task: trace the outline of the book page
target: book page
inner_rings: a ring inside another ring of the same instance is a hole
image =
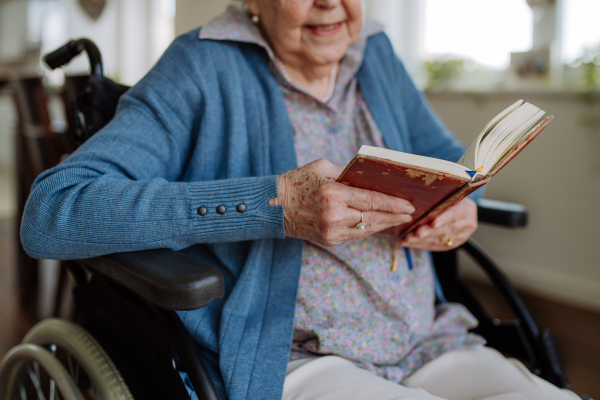
[[[364,145],[362,145],[358,153],[360,155],[365,155],[380,158],[386,160],[394,161],[399,163],[413,165],[419,167],[430,169],[436,171],[443,172],[471,180],[470,176],[466,171],[464,166],[459,164],[444,160],[401,152],[388,149]]]
[[[463,165],[468,169],[474,171],[478,169],[482,165],[477,165],[477,158],[481,141],[485,138],[496,125],[509,114],[520,106],[524,101],[520,99],[495,116],[485,127],[478,136],[472,143],[457,163]]]
[[[522,124],[524,119],[528,116],[528,112],[530,108],[528,105],[523,105],[509,115],[511,116],[506,116],[485,138],[480,145],[476,163],[480,166],[482,166],[484,161],[488,155],[488,153],[494,150],[496,145],[508,134],[518,128],[519,124]]]
[[[486,175],[502,160],[509,151],[511,149],[515,147],[525,138],[526,138],[530,130],[545,113],[544,111],[540,110],[516,130],[499,143],[495,150],[492,151],[483,163],[485,167],[483,173]]]
[[[481,143],[477,160],[477,165],[483,166],[483,173],[487,174],[496,163],[518,138],[528,131],[531,126],[540,118],[535,116],[540,112],[539,108],[528,103],[525,103],[503,119]]]

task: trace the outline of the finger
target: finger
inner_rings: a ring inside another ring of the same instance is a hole
[[[429,224],[425,224],[418,227],[414,230],[406,235],[402,240],[402,243],[414,242],[420,239],[429,237],[430,236],[435,235],[435,229]]]
[[[402,246],[407,247],[411,249],[422,250],[432,251],[437,252],[441,252],[450,250],[454,248],[458,247],[458,245],[453,245],[452,247],[448,247],[444,245],[436,244],[432,244],[423,242],[420,242],[416,243],[411,243]]]
[[[429,224],[425,224],[420,226],[414,231],[414,236],[418,238],[425,238],[431,235],[434,230]]]
[[[415,236],[413,232],[411,232],[407,234],[401,239],[401,244],[407,243],[411,241],[415,241],[416,240]]]
[[[376,192],[357,188],[346,187],[346,203],[349,207],[360,210],[369,211],[379,211],[398,214],[412,214],[415,210],[411,203],[406,200]]]
[[[374,211],[370,212],[362,212],[362,213],[366,226],[364,230],[355,229],[361,221],[361,212],[353,209],[353,212],[346,223],[346,227],[353,231],[351,234],[353,238],[359,238],[394,227],[410,222],[413,218],[407,214],[397,214]]]
[[[444,212],[440,216],[436,217],[432,223],[432,227],[440,227],[452,223],[456,221],[462,220],[469,216],[470,213],[474,213],[475,219],[476,217],[477,207],[475,202],[469,198],[465,198],[460,202]]]
[[[456,212],[451,209],[436,217],[431,223],[431,226],[435,228],[439,228],[447,225],[453,223],[456,219]]]
[[[328,162],[329,165],[327,167],[324,171],[324,175],[329,178],[336,180],[338,179],[338,178],[344,170],[344,168],[335,165]]]
[[[341,167],[335,165],[325,159],[318,159],[301,168],[312,168],[316,169],[321,176],[334,180],[336,180],[340,176],[344,169]]]
[[[408,214],[397,214],[380,212],[374,211],[370,212],[362,212],[364,216],[364,221],[368,230],[376,232],[410,222],[413,218]],[[352,217],[347,220],[346,227],[355,227],[361,220],[361,212],[360,211],[353,213]],[[357,214],[357,218],[353,216]]]
[[[444,251],[458,247],[465,243],[471,235],[472,231],[471,229],[467,229],[457,230],[455,225],[450,229],[443,229],[435,230],[435,235],[432,235],[425,238],[414,238],[403,244],[405,246],[413,248],[424,249],[434,251]],[[452,245],[448,246],[449,239],[452,239]]]
[[[436,238],[446,238],[450,236],[457,236],[464,231],[471,231],[472,227],[470,221],[463,219],[451,219],[451,220],[441,225],[427,224],[419,227],[414,231],[417,238],[425,238],[429,237]]]
[[[437,228],[445,226],[449,221],[448,215],[447,217],[446,214],[442,214],[434,219],[431,223],[431,225],[435,228]]]
[[[457,247],[463,243],[462,241],[458,240],[453,240],[452,246],[447,246],[447,238],[437,237],[429,237],[424,239],[418,239],[403,244],[403,246],[418,249],[428,250],[435,251],[443,251],[448,250],[452,248]]]
[[[428,225],[424,225],[419,227],[414,231],[406,235],[403,240],[402,244],[410,245],[411,247],[416,244],[423,243],[430,245],[440,242],[444,242],[452,235],[454,230],[452,225],[448,225],[441,228],[433,228]]]

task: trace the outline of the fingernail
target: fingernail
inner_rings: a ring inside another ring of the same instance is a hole
[[[409,238],[408,241],[409,242],[414,242],[418,240],[416,237],[413,236]]]
[[[413,206],[405,206],[405,210],[404,208],[405,213],[411,214],[414,213],[415,209]]]

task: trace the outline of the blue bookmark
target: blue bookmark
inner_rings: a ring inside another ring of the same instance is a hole
[[[410,249],[408,247],[404,247],[404,249],[407,261],[409,271],[410,270],[414,269],[413,268],[412,258],[410,253]]]

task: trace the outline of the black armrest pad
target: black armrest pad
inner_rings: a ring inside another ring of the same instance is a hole
[[[169,249],[160,249],[135,252],[119,253],[100,257],[78,260],[83,264],[103,274],[125,286],[139,296],[162,308],[172,310],[189,310],[201,308],[209,304],[212,300],[223,297],[224,291],[223,277],[221,271],[217,268]]]
[[[481,199],[477,202],[478,206],[478,220],[481,222],[502,226],[515,228],[516,227],[523,227],[527,225],[528,218],[527,209],[523,206],[518,204],[486,199]]]

